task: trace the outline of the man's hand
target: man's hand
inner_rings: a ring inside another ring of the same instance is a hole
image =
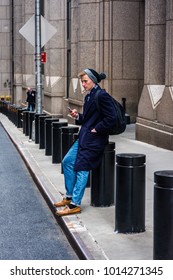
[[[78,114],[77,110],[76,109],[72,109],[70,112],[70,114],[73,118],[77,118]]]

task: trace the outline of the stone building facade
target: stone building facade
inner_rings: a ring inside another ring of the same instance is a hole
[[[136,122],[136,138],[145,142],[168,149],[173,150],[173,121],[172,117],[173,107],[173,70],[172,58],[173,40],[172,42],[173,34],[173,0],[154,0],[152,1],[145,1],[145,51],[144,55],[145,59],[144,68],[144,85],[138,107],[138,116]]]
[[[136,138],[146,142],[172,149],[171,139],[172,133],[172,120],[169,116],[172,108],[172,39],[172,10],[173,0],[50,0],[40,0],[42,14],[48,22],[56,28],[57,32],[44,46],[48,61],[42,65],[43,94],[42,98],[43,110],[49,114],[56,114],[63,117],[67,116],[67,106],[81,110],[84,98],[80,82],[77,77],[78,72],[86,68],[93,68],[100,72],[106,72],[107,78],[101,84],[109,93],[120,101],[125,100],[126,111],[130,116],[131,122],[136,122]],[[24,104],[26,97],[26,90],[28,86],[35,88],[35,70],[34,47],[18,33],[21,28],[35,13],[35,0],[0,0],[0,95],[11,95],[12,102],[18,105]]]
[[[0,0],[0,95],[1,97],[6,96],[11,94],[11,66],[11,40],[10,42],[11,34],[11,23],[10,19],[11,13],[10,4],[10,0],[4,1],[6,0]]]

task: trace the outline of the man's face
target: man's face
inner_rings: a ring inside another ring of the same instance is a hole
[[[82,85],[86,91],[90,91],[95,85],[95,83],[89,78],[87,74],[81,77],[81,81]]]

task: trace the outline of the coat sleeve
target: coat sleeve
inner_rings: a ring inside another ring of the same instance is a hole
[[[82,125],[84,117],[84,114],[82,113],[78,113],[78,119],[76,119],[75,124],[78,125]],[[84,112],[84,109],[86,101],[88,95],[86,95],[84,101],[84,105],[83,110]]]
[[[78,119],[75,120],[75,124],[77,125],[81,125],[83,122],[83,114],[79,113],[78,114]]]

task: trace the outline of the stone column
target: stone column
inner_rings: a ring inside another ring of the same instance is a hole
[[[165,86],[165,54],[166,22],[166,5],[165,0],[161,0],[159,1],[155,0],[151,1],[147,0],[145,2],[145,66],[144,85],[141,97],[139,102],[138,109],[138,116],[136,124],[136,138],[142,141],[154,144],[156,132],[158,128],[156,124],[158,120],[158,112],[157,108],[162,98]]]
[[[173,0],[168,0],[167,3],[166,12],[167,10],[166,19],[166,62],[165,83],[165,87],[163,96],[159,105],[157,109],[157,121],[162,124],[165,125],[173,127],[173,120],[172,116],[173,108],[173,63],[172,59],[173,55]],[[173,147],[173,145],[171,142],[171,146]],[[163,129],[162,126],[161,129]]]
[[[78,101],[76,105],[82,106],[83,98],[81,94],[81,90],[78,78],[77,76],[79,72],[83,70],[80,65],[79,54],[82,50],[79,50],[79,45],[78,43],[80,39],[79,36],[81,26],[80,25],[80,10],[78,6],[78,1],[74,0],[72,0],[71,3],[71,11],[69,11],[71,20],[71,24],[69,21],[70,32],[69,37],[67,41],[67,48],[70,49],[71,55],[71,65],[68,65],[68,64],[67,60],[66,69],[66,71],[69,66],[71,70],[71,77],[70,88],[66,90],[69,90],[69,97],[68,95],[69,105],[74,100]]]
[[[138,111],[138,117],[140,117],[152,120],[156,120],[156,110],[155,110],[159,100],[161,99],[163,93],[165,81],[165,36],[166,32],[165,27],[165,10],[166,12],[165,4],[165,0],[158,1],[156,0],[151,1],[147,0],[145,2],[145,53],[144,82],[144,86],[141,97],[139,102]]]
[[[56,1],[57,0],[48,1],[50,0],[45,0],[45,17],[51,25],[53,25],[57,30],[56,34],[54,35],[44,47],[47,54],[47,61],[44,66],[44,110],[50,113],[62,115],[63,105],[63,98],[65,94],[65,86],[66,82],[65,73],[66,44],[65,40],[66,36],[66,1],[62,0]]]
[[[23,89],[23,98],[24,102],[26,98],[26,91],[27,87],[30,87],[35,88],[35,49],[26,39],[22,37],[22,75],[23,85],[22,83]],[[22,10],[23,22],[23,26],[35,13],[35,2],[34,0],[31,0],[27,1],[22,1]],[[20,39],[21,37],[23,35],[20,35]]]
[[[70,40],[71,48],[71,80],[68,100],[69,104],[72,108],[77,108],[78,110],[82,110],[84,96],[82,93],[83,89],[77,77],[79,72],[86,68],[92,68],[98,71],[104,71],[103,66],[102,60],[104,59],[102,55],[100,60],[100,37],[102,33],[100,35],[100,30],[103,29],[103,19],[101,16],[103,15],[102,2],[104,1],[91,1],[87,0],[85,1],[81,1],[71,0],[71,36]]]
[[[9,5],[9,1],[1,1],[0,14],[0,95],[5,96],[10,95],[10,90],[11,84],[10,86],[11,78],[11,53],[10,38],[11,34],[10,17],[10,12],[11,10]]]
[[[122,103],[122,98],[126,98],[126,108],[127,112],[130,116],[131,122],[136,121],[137,105],[142,88],[143,84],[144,74],[143,70],[144,68],[144,7],[144,1],[112,1],[112,16],[111,14],[112,22],[112,40],[111,61],[112,67],[111,65],[112,94]]]
[[[20,28],[22,28],[23,24],[22,18],[23,20],[22,13],[22,2],[17,1],[19,2],[14,1],[13,11],[13,17],[14,23],[12,29],[13,27],[13,43],[12,41],[14,51],[13,54],[12,61],[14,61],[13,67],[14,65],[14,89],[13,87],[14,93],[14,104],[19,105],[22,103],[22,41],[22,37],[19,32]],[[25,95],[24,99],[26,97]],[[25,99],[23,100],[24,102],[25,100]]]

